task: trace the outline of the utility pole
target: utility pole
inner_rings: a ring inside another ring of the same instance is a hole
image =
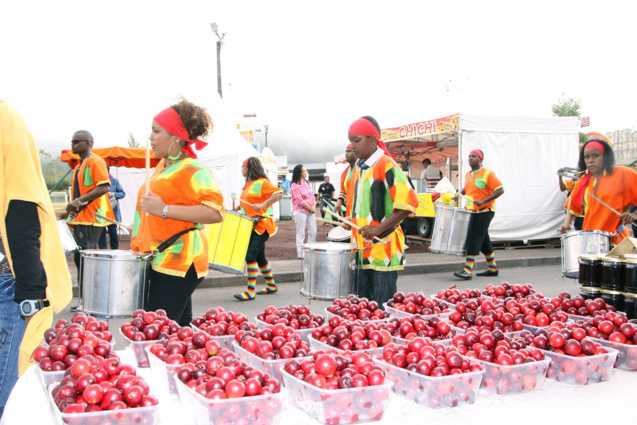
[[[269,125],[264,125],[265,133],[265,147],[269,146],[268,145],[267,141],[267,137],[269,129]]]
[[[213,32],[217,35],[218,39],[216,44],[217,60],[217,75],[218,93],[222,99],[222,89],[221,66],[221,47],[223,43],[223,40],[225,36],[225,33],[219,34],[218,27],[216,23],[211,23],[211,28]]]

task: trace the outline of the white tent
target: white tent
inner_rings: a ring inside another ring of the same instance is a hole
[[[208,111],[213,119],[214,130],[207,140],[208,144],[204,149],[196,152],[200,161],[210,168],[217,184],[222,192],[226,209],[232,209],[232,201],[231,196],[234,192],[238,197],[245,182],[241,172],[241,163],[247,158],[253,156],[259,157],[261,155],[240,134],[232,118],[224,106],[223,101],[216,94],[215,103]],[[118,168],[118,177],[127,195],[124,199],[120,200],[120,207],[123,223],[128,224],[133,222],[138,191],[145,183],[146,173],[144,169],[123,168]]]

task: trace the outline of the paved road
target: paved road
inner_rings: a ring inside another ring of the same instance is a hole
[[[580,290],[576,280],[561,278],[561,265],[543,265],[540,266],[509,268],[501,272],[499,277],[476,277],[469,281],[461,281],[454,277],[451,272],[409,275],[400,275],[398,282],[398,289],[405,292],[421,290],[428,295],[435,293],[441,289],[445,289],[452,285],[456,285],[460,288],[477,288],[482,290],[488,283],[499,284],[505,281],[512,283],[531,283],[540,292],[547,296],[555,296],[563,290],[575,295]],[[309,305],[313,312],[320,312],[332,302],[318,301],[312,301],[308,304],[308,300],[299,294],[300,282],[293,282],[280,284],[280,291],[275,295],[265,295],[259,296],[253,301],[240,302],[232,298],[234,294],[240,292],[244,288],[234,287],[203,288],[196,290],[194,298],[194,312],[196,316],[203,314],[209,307],[220,306],[227,310],[243,312],[251,319],[264,310],[267,305],[281,306],[293,304],[298,305],[304,304]],[[116,348],[123,348],[125,344],[119,333],[118,329],[121,324],[130,319],[110,319],[109,323],[117,342]],[[71,316],[69,309],[56,316],[55,320],[62,318],[69,320]],[[75,305],[77,300],[73,300],[71,305]]]

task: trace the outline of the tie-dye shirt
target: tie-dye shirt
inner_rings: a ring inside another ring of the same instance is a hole
[[[352,176],[354,168],[349,164],[342,174],[340,182],[340,191],[339,198],[346,207],[346,216],[351,217],[352,204],[353,198],[353,181]]]
[[[201,224],[172,219],[145,213],[141,207],[141,197],[147,191],[145,184],[139,190],[131,243],[132,250],[146,253],[155,251],[160,244],[179,232],[195,227],[198,228],[183,235],[173,244],[161,253],[157,253],[153,260],[152,266],[155,271],[170,275],[184,277],[193,263],[198,277],[206,277],[208,270],[208,244],[203,236]],[[165,169],[163,159],[158,165],[151,179],[150,191],[159,196],[169,205],[193,206],[203,204],[215,209],[224,216],[223,197],[215,182],[211,172],[206,166],[191,158],[187,158]]]
[[[495,211],[495,199],[488,202],[479,207],[474,204],[472,200],[480,200],[484,199],[503,186],[495,174],[484,167],[475,172],[469,171],[465,177],[465,184],[464,189],[466,197],[466,209],[479,212],[491,211]]]
[[[378,149],[364,164],[357,164],[353,172],[354,188],[352,222],[359,227],[370,225],[378,225],[390,216],[395,209],[407,210],[415,214],[418,204],[418,200],[414,190],[410,187],[404,174],[392,159],[383,154],[382,150]],[[404,233],[398,224],[393,232],[384,238],[385,244],[364,240],[361,234],[357,230],[352,229],[353,240],[359,248],[372,246],[360,252],[360,264],[363,269],[372,269],[380,271],[389,271],[402,270],[404,266]]]
[[[273,194],[283,192],[266,179],[262,177],[254,181],[248,182],[243,190],[240,198],[251,204],[259,204],[264,202],[270,198]],[[258,211],[241,202],[241,213],[253,217],[264,217],[254,225],[253,230],[257,233],[261,235],[264,231],[268,231],[269,236],[273,236],[277,231],[277,227],[272,218],[274,211],[272,205],[268,206],[265,210]]]
[[[79,186],[80,196],[87,194],[99,185],[110,184],[110,179],[106,163],[103,158],[93,153],[91,153],[82,163],[75,168],[72,180],[74,183],[77,175]],[[109,199],[108,191],[106,194],[92,201],[83,208],[71,222],[70,224],[87,225],[102,227],[112,224],[101,218],[96,217],[95,212],[113,219],[114,215]]]

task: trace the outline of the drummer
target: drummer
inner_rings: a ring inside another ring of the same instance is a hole
[[[353,183],[352,175],[356,162],[356,156],[352,149],[351,144],[348,144],[345,150],[345,159],[348,164],[347,168],[342,173],[340,181],[340,191],[338,199],[335,206],[335,212],[340,213],[343,205],[345,205],[347,217],[351,217],[351,208],[353,197],[353,186],[348,191],[347,187]]]
[[[488,230],[495,213],[495,200],[505,192],[502,185],[495,173],[481,166],[485,155],[481,150],[475,149],[470,152],[468,161],[471,169],[465,176],[465,185],[461,192],[462,195],[466,195],[466,209],[474,211],[472,222],[467,241],[467,252],[465,265],[463,270],[459,272],[454,272],[454,276],[464,280],[471,279],[476,256],[481,252],[485,255],[488,267],[486,271],[477,273],[478,276],[498,276],[499,271],[495,261],[494,250],[489,235]],[[457,201],[457,194],[453,199]]]
[[[265,256],[265,244],[269,237],[276,235],[277,227],[272,218],[273,212],[272,205],[280,200],[283,195],[281,190],[272,184],[266,175],[260,160],[256,157],[250,157],[243,162],[241,169],[246,181],[240,197],[241,201],[240,206],[235,209],[240,210],[242,214],[247,215],[255,219],[246,256],[246,262],[248,274],[247,290],[233,296],[240,301],[255,300],[255,292],[256,282],[259,270],[263,276],[267,286],[257,294],[264,295],[277,293],[278,289],[273,276],[270,264]]]
[[[567,213],[567,223],[558,230],[559,234],[572,230],[573,217],[580,215],[586,209],[582,230],[587,231],[598,230],[612,234],[612,243],[616,244],[628,236],[629,232],[625,225],[637,220],[637,214],[628,212],[630,206],[637,203],[637,172],[631,168],[614,166],[614,155],[611,143],[605,136],[599,133],[593,132],[588,134],[588,140],[581,149],[578,168],[587,172],[576,183],[570,197],[570,209]],[[603,204],[591,197],[592,195],[599,199]],[[569,199],[566,200],[565,209],[569,204]]]
[[[160,112],[153,120],[150,139],[153,153],[161,159],[150,179],[150,193],[146,193],[146,186],[139,189],[131,246],[133,250],[145,253],[154,252],[150,274],[150,285],[148,301],[145,308],[149,310],[164,309],[168,317],[178,322],[182,326],[187,326],[192,320],[192,308],[191,295],[207,274],[209,265],[207,240],[203,237],[201,223],[205,224],[221,222],[224,216],[223,199],[210,170],[198,161],[192,145],[199,150],[207,145],[198,138],[205,137],[212,129],[212,120],[204,109],[184,100]]]
[[[358,295],[377,302],[381,305],[393,296],[397,289],[397,271],[404,269],[404,233],[398,224],[411,213],[415,213],[419,201],[414,191],[409,185],[405,176],[396,163],[381,146],[385,146],[380,139],[380,127],[374,118],[366,116],[358,119],[349,127],[348,136],[352,149],[358,160],[352,174],[354,192],[351,213],[351,221],[360,228],[352,230],[352,240],[361,251],[358,265],[362,270],[358,276]],[[381,239],[386,243],[373,242],[374,236]]]
[[[561,174],[565,171],[563,168],[559,168],[557,174],[558,172],[558,182],[561,192],[568,192],[567,197],[571,193],[580,174],[577,174],[574,179],[568,179],[564,181]],[[584,218],[584,210],[581,216],[576,217],[573,223],[576,230],[582,230],[582,226]]]

